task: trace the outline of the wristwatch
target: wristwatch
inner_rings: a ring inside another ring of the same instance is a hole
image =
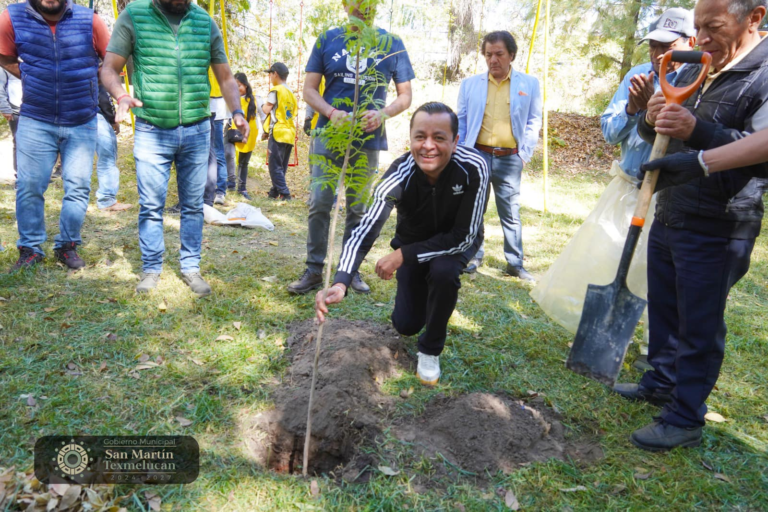
[[[240,114],[241,115],[245,118],[246,117],[244,111],[241,109],[237,109],[233,111],[232,112],[233,119],[236,114]]]

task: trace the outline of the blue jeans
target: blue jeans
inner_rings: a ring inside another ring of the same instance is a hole
[[[310,195],[308,222],[307,257],[306,264],[308,269],[315,273],[321,273],[323,268],[327,252],[331,219],[331,211],[335,202],[336,196],[330,187],[321,187],[313,183]],[[359,223],[366,211],[366,206],[359,201],[359,197],[350,189],[346,189],[347,200],[346,217],[343,244],[350,236],[352,231]],[[332,162],[334,166],[341,168],[344,159],[326,148],[321,137],[313,137],[310,153],[323,156]],[[369,150],[365,149],[361,150],[368,158],[368,172],[372,175],[378,171],[379,150]],[[322,166],[310,164],[312,182],[323,176],[324,170]]]
[[[218,176],[216,192],[226,195],[228,174],[224,148],[224,144],[223,131],[225,120],[216,120],[213,125],[214,133],[213,140],[214,144],[214,148],[218,169]]]
[[[97,114],[98,126],[98,138],[96,150],[97,160],[97,174],[99,187],[96,193],[97,205],[99,209],[107,208],[117,203],[116,196],[118,192],[120,179],[119,170],[116,165],[117,153],[117,139],[114,130],[101,113]]]
[[[495,196],[495,202],[504,235],[504,253],[507,263],[511,266],[517,268],[523,268],[522,227],[520,217],[520,192],[523,163],[522,159],[516,154],[500,157],[494,156],[481,151],[480,153],[486,161],[491,172],[491,182]],[[484,255],[484,244],[478,251],[475,257],[481,259]]]
[[[169,129],[160,129],[137,118],[134,147],[140,208],[139,215],[139,241],[142,254],[143,273],[161,273],[165,247],[163,232],[163,213],[172,163],[176,164],[177,182],[181,217],[180,222],[180,265],[182,273],[199,272],[203,224],[203,197],[207,174],[211,123],[207,118],[195,124]]]
[[[655,370],[645,372],[640,384],[646,388],[672,394],[672,401],[663,408],[660,416],[670,424],[685,428],[704,426],[707,409],[705,402],[717,382],[724,356],[727,327],[723,318],[729,291],[748,271],[755,239],[729,239],[666,226],[654,220],[649,234],[647,275],[648,279],[649,345],[648,360]]]
[[[54,249],[70,242],[82,244],[80,233],[88,205],[94,153],[97,139],[97,117],[83,124],[75,126],[61,126],[38,121],[26,116],[20,116],[16,136],[18,170],[16,200],[16,212],[19,234],[17,245],[30,248],[40,255],[44,255],[41,246],[46,240],[44,212],[44,198],[57,157],[61,153],[64,195],[59,220],[60,231],[54,241]]]

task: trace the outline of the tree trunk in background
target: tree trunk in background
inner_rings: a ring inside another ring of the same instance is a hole
[[[450,50],[448,66],[446,71],[447,79],[451,81],[462,78],[461,73],[461,62],[462,56],[475,49],[477,38],[477,34],[474,24],[474,13],[472,0],[453,0],[451,13],[452,21],[449,32],[450,44]]]
[[[627,13],[625,25],[625,33],[619,79],[622,80],[632,66],[632,57],[636,46],[635,35],[637,28],[642,5],[642,0],[631,0],[627,6]]]

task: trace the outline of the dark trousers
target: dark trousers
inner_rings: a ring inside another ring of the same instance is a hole
[[[237,188],[238,192],[246,191],[247,180],[248,174],[248,169],[249,163],[253,152],[248,152],[246,153],[238,153],[237,167],[238,173],[238,183]]]
[[[292,144],[277,142],[274,138],[272,134],[269,135],[268,146],[269,155],[268,166],[273,190],[279,194],[289,195],[290,193],[285,178],[290,161],[291,153],[293,148]]]
[[[684,428],[703,426],[707,409],[705,403],[717,380],[724,356],[726,332],[724,317],[727,296],[732,286],[747,273],[755,239],[732,239],[707,235],[683,229],[670,228],[655,220],[651,228],[648,245],[648,304],[650,337],[648,359],[654,370],[644,373],[641,383],[644,387],[672,393],[672,402],[663,409],[661,416],[667,423]]]
[[[19,119],[19,114],[12,114],[12,118],[8,121],[11,130],[13,141],[13,161],[14,177],[16,177],[17,164],[16,147],[16,133],[18,125]]]
[[[420,264],[404,264],[396,271],[397,289],[394,310],[391,317],[393,325],[400,334],[407,336],[418,334],[425,325],[427,330],[418,337],[418,349],[421,353],[438,356],[443,350],[447,333],[447,325],[457,303],[458,292],[461,287],[460,275],[469,260],[465,253],[461,255],[442,256]]]

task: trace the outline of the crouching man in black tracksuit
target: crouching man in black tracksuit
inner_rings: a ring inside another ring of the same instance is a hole
[[[450,108],[442,103],[432,102],[420,106],[412,116],[410,133],[411,151],[393,162],[374,190],[374,202],[344,245],[333,285],[328,290],[324,303],[322,290],[316,296],[317,318],[322,322],[328,311],[327,305],[340,302],[344,297],[353,277],[378,236],[393,207],[397,207],[396,233],[390,244],[394,251],[377,261],[376,272],[381,279],[390,280],[397,270],[398,287],[392,319],[393,325],[402,335],[416,335],[426,326],[426,330],[419,337],[417,375],[423,384],[435,385],[440,377],[439,356],[444,347],[448,322],[457,302],[461,273],[483,240],[483,216],[487,205],[489,173],[485,160],[474,149],[458,145],[458,118]]]

